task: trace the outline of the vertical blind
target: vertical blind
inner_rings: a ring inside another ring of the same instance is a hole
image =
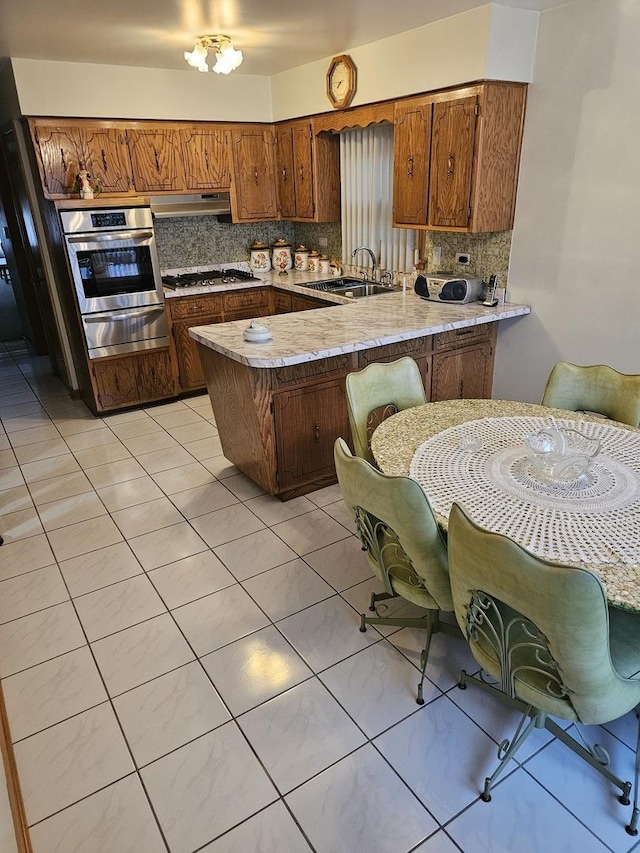
[[[392,228],[393,170],[393,127],[389,125],[379,125],[367,128],[340,132],[341,203],[342,229],[342,261],[353,264],[352,253],[356,247],[367,246],[373,250],[381,269],[397,271],[411,271],[414,260],[415,232],[411,229]],[[367,264],[366,256],[364,252],[357,259],[358,263]]]

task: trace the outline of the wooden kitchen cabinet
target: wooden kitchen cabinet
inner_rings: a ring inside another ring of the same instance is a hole
[[[437,401],[452,399],[483,399],[491,397],[495,344],[495,324],[485,324],[434,335],[434,348],[431,389],[431,401]]]
[[[343,378],[331,381],[279,392],[273,395],[273,407],[278,466],[278,482],[281,490],[286,491],[313,481],[317,482],[334,478],[333,447],[337,436],[348,437],[349,429]]]
[[[442,93],[434,93],[420,98],[403,100],[396,105],[394,151],[394,225],[401,226],[474,233],[507,230],[512,227],[524,116],[526,89],[524,84],[490,82]]]
[[[322,307],[326,307],[331,304],[322,299],[293,292],[291,294],[291,311],[294,312],[318,308]]]
[[[92,361],[90,367],[97,410],[101,412],[117,409],[176,396],[177,390],[171,354],[168,348],[158,350],[111,357]]]
[[[205,190],[229,189],[231,182],[231,175],[228,152],[227,128],[223,126],[216,128],[209,127],[201,128],[197,124],[180,130],[180,135],[185,177],[185,188],[190,191]]]
[[[315,133],[312,120],[303,120],[278,124],[275,129],[276,151],[276,178],[280,218],[289,220],[317,222],[340,221],[339,139],[327,133]]]
[[[291,293],[290,292],[272,288],[272,303],[273,313],[276,314],[289,313],[292,309]]]
[[[102,183],[102,193],[106,195],[133,193],[132,170],[124,127],[86,123],[65,124],[46,119],[33,120],[29,122],[34,144],[44,193],[47,198],[63,198],[71,195],[75,176],[83,166],[91,176]]]
[[[236,222],[247,222],[265,220],[276,220],[278,216],[274,170],[275,162],[274,151],[275,143],[271,126],[259,125],[249,125],[238,128],[232,128],[230,132],[232,169],[233,178],[231,186],[232,219]]]
[[[134,185],[137,192],[148,193],[183,190],[185,186],[180,131],[169,126],[155,126],[151,128],[137,127],[128,131],[129,150],[132,164]]]

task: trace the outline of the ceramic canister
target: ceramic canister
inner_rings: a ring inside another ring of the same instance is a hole
[[[317,251],[314,250],[309,253],[308,260],[308,270],[311,272],[319,272],[319,259],[320,257]]]
[[[274,270],[286,271],[292,269],[293,265],[293,259],[292,255],[291,244],[287,243],[283,238],[279,238],[272,246],[272,265]]]
[[[252,270],[265,272],[270,270],[271,266],[270,253],[269,247],[265,244],[257,240],[250,246],[250,266]]]
[[[299,245],[295,250],[294,255],[294,266],[297,271],[307,271],[308,267],[309,249],[303,245]]]
[[[318,259],[318,272],[329,275],[330,270],[330,258],[326,255],[321,255]]]

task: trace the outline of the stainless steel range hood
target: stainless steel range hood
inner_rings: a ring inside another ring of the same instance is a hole
[[[161,196],[152,196],[149,201],[153,215],[158,218],[215,215],[227,215],[231,213],[229,192],[217,192],[204,194]]]

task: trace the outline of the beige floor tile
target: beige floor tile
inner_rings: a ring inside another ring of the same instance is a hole
[[[58,567],[54,565],[31,571],[0,582],[0,624],[8,622],[69,600],[69,596]]]
[[[360,540],[352,536],[304,555],[304,560],[339,592],[372,577],[372,570],[369,564],[366,554],[362,549]]]
[[[347,537],[351,534],[343,526],[331,518],[321,508],[301,516],[275,525],[272,530],[279,536],[297,553],[302,556],[310,552]]]
[[[298,555],[268,529],[264,529],[216,547],[215,552],[238,580],[241,581],[267,570],[295,559]]]
[[[284,502],[270,495],[264,494],[246,501],[244,505],[267,525],[272,525],[312,511],[317,507],[305,497],[294,498]]]
[[[102,548],[122,540],[122,536],[111,518],[107,516],[103,516],[74,524],[48,532],[49,540],[57,560],[61,561]]]
[[[146,475],[97,489],[99,496],[110,512],[116,511],[165,496],[162,491],[154,481],[148,476]]]
[[[51,607],[0,626],[0,677],[5,677],[85,645],[86,641],[79,621],[71,603],[67,602]]]
[[[172,525],[184,522],[183,516],[165,496],[154,500],[111,513],[114,521],[115,521],[124,537],[128,539]]]
[[[156,415],[158,415],[175,412],[182,411],[189,408],[183,400],[177,400],[169,403],[154,404],[143,410],[145,414],[156,419]]]
[[[142,568],[126,542],[120,542],[62,562],[59,565],[72,597],[78,596],[143,573]]]
[[[122,460],[94,467],[87,469],[87,476],[96,490],[141,477],[145,474],[144,470],[134,458],[128,458]]]
[[[208,549],[207,545],[186,521],[129,540],[129,544],[141,564],[146,571],[160,567]]]
[[[28,823],[35,823],[126,775],[133,769],[133,764],[110,703],[104,703],[21,741],[14,748]]]
[[[18,461],[15,454],[13,450],[9,449],[0,450],[0,471],[9,468],[14,468],[18,465]]]
[[[212,436],[201,440],[185,442],[184,445],[194,458],[204,463],[204,461],[222,457],[223,453],[222,446],[219,436]]]
[[[224,479],[225,486],[242,501],[246,501],[254,497],[264,494],[264,490],[260,486],[245,475],[237,472],[229,476]],[[207,460],[206,464],[208,467],[211,460]]]
[[[245,589],[268,616],[274,622],[312,605],[335,594],[334,590],[311,569],[300,557],[292,561],[246,580],[242,583]]]
[[[0,580],[2,580],[54,564],[55,559],[47,538],[44,534],[40,534],[13,542],[9,542],[2,546],[0,565]]]
[[[74,600],[77,612],[88,639],[91,642],[162,614],[167,611],[158,594],[146,575],[141,574],[75,598]]]
[[[137,457],[142,454],[155,451],[160,452],[169,449],[181,448],[179,443],[166,432],[164,430],[143,435],[132,438],[123,438],[122,442],[133,455]]]
[[[141,784],[137,776],[132,774],[30,828],[30,834],[34,853],[60,853],[87,850],[87,838],[95,850],[123,853],[165,853],[166,848]]]
[[[12,488],[0,491],[0,516],[26,509],[33,506],[28,488],[24,485],[20,485]]]
[[[89,411],[84,415],[79,415],[69,418],[55,418],[55,424],[60,433],[64,438],[81,433],[88,432],[101,429],[104,425],[102,420],[94,416]]]
[[[151,452],[138,454],[137,459],[143,467],[149,474],[153,474],[173,468],[184,466],[194,462],[194,458],[182,447],[177,445],[163,450],[158,450]]]
[[[171,500],[185,517],[189,519],[238,503],[238,499],[221,483],[216,481],[193,489],[188,489],[171,495]]]
[[[83,472],[77,472],[72,474],[60,476],[30,484],[29,489],[32,499],[37,507],[49,502],[92,491],[91,484]]]
[[[12,737],[15,742],[105,701],[107,695],[89,648],[85,646],[62,655],[4,679],[2,685]]]
[[[157,678],[114,699],[114,706],[138,766],[141,767],[227,722],[231,717],[199,663],[193,662]],[[153,708],[153,713],[149,714],[149,708]]]
[[[67,454],[69,449],[65,441],[61,438],[57,439],[20,446],[15,448],[15,454],[19,464],[24,464]]]
[[[44,529],[49,531],[107,514],[107,510],[98,496],[92,491],[50,502],[40,506],[38,510]]]
[[[50,424],[21,431],[11,434],[9,437],[13,447],[18,447],[30,444],[46,441],[56,441],[60,439],[60,433],[53,424],[49,423]]]
[[[16,466],[16,467],[0,470],[0,491],[5,490],[23,485],[25,481],[21,472],[20,468]]]
[[[29,484],[42,480],[47,480],[55,477],[74,473],[81,469],[72,453],[69,453],[48,459],[28,463],[21,465],[21,470],[25,480]]]
[[[177,427],[169,428],[168,431],[173,437],[183,445],[192,442],[216,438],[218,437],[217,429],[211,424],[203,420],[199,423],[195,423]]]
[[[232,585],[237,581],[211,551],[207,550],[148,572],[149,580],[153,583],[168,608],[172,609]]]
[[[74,453],[108,445],[119,441],[118,437],[108,427],[101,425],[100,427],[89,431],[67,436],[65,440],[70,450]]]
[[[129,439],[140,436],[163,432],[162,427],[151,418],[145,415],[144,417],[122,423],[108,424],[115,434],[123,441]]]
[[[5,544],[40,534],[44,531],[37,512],[33,506],[25,509],[3,514],[0,526],[0,533],[4,540]]]
[[[93,653],[110,695],[115,696],[136,687],[195,659],[194,655],[182,634],[169,614],[164,614],[92,643]]]
[[[209,471],[198,462],[193,463],[175,468],[159,472],[153,475],[153,479],[167,495],[205,485],[214,481],[214,479]]]
[[[264,528],[266,526],[242,504],[238,503],[209,513],[191,520],[191,524],[208,544],[212,548]]]
[[[105,424],[111,428],[115,425],[122,424],[136,420],[145,420],[148,416],[144,410],[140,409],[133,409],[133,410],[106,415],[103,418]]]
[[[168,841],[172,853],[189,853],[277,799],[277,793],[234,723],[230,722],[144,768],[141,774]]]
[[[165,429],[173,428],[190,424],[202,422],[202,417],[195,410],[188,407],[184,407],[170,412],[156,413],[149,410],[149,414]]]
[[[222,455],[216,456],[202,460],[202,464],[218,479],[222,481],[239,474],[239,470]]]
[[[44,408],[34,409],[33,411],[2,418],[4,429],[9,434],[39,427],[51,425],[51,420]]]
[[[101,446],[81,451],[75,451],[74,455],[82,468],[87,469],[129,458],[132,456],[124,445],[118,441]]]

